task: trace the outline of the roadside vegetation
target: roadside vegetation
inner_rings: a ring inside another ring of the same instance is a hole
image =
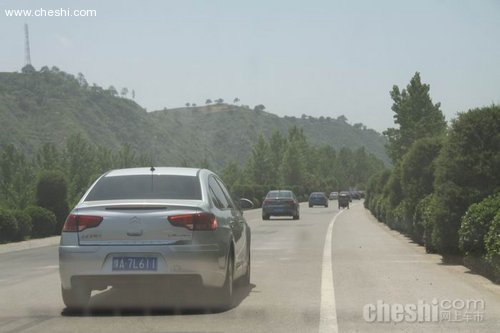
[[[235,162],[229,162],[222,171],[222,177],[234,195],[252,199],[257,206],[261,205],[263,199],[269,190],[278,189],[290,189],[297,195],[300,201],[306,201],[311,192],[320,191],[327,193],[334,191],[353,189],[365,189],[369,178],[374,174],[384,169],[383,162],[362,148],[353,151],[347,148],[336,151],[330,145],[314,146],[309,143],[302,129],[291,127],[286,137],[276,130],[268,141],[261,135],[253,146],[251,154],[244,167],[240,168]]]
[[[236,196],[251,198],[258,207],[268,190],[276,188],[291,188],[303,201],[311,191],[335,191],[351,187],[361,189],[365,188],[370,176],[384,168],[388,158],[382,148],[385,141],[381,135],[361,124],[349,125],[344,115],[335,119],[328,117],[314,118],[304,114],[301,118],[289,117],[282,118],[264,111],[265,105],[251,107],[225,104],[223,99],[207,99],[205,106],[197,107],[195,103],[187,103],[185,108],[148,112],[133,101],[136,92],[123,87],[120,94],[112,85],[107,90],[95,84],[89,84],[81,72],[75,77],[56,68],[42,67],[39,71],[28,65],[19,73],[0,73],[0,198],[0,243],[59,234],[70,207],[74,206],[90,185],[100,175],[110,169],[155,165],[209,168],[219,173]],[[239,98],[234,98],[233,103],[240,103]]]
[[[128,144],[116,151],[100,146],[93,145],[80,134],[70,136],[63,149],[58,149],[54,144],[45,144],[31,157],[26,155],[11,144],[4,145],[0,150],[0,242],[16,241],[59,234],[70,208],[74,206],[90,185],[103,173],[112,169],[153,165],[146,155],[137,154]],[[383,162],[361,148],[355,151],[345,148],[337,152],[329,146],[317,147],[309,145],[301,129],[294,127],[290,129],[288,137],[284,137],[276,131],[268,141],[262,135],[252,149],[252,154],[242,168],[235,161],[230,163],[222,170],[217,170],[234,194],[241,197],[250,197],[258,207],[269,189],[282,188],[292,188],[301,199],[305,200],[309,192],[318,190],[331,191],[351,187],[364,188],[370,176],[384,168]],[[203,160],[197,163],[185,163],[177,166],[211,168],[207,161]],[[348,170],[358,170],[354,174]]]
[[[53,144],[46,144],[40,147],[34,155],[29,156],[11,144],[3,145],[0,150],[0,242],[18,241],[30,238],[38,238],[59,234],[70,208],[75,205],[84,192],[93,181],[105,171],[116,168],[150,165],[150,160],[132,150],[129,145],[124,145],[122,149],[115,151],[99,146],[94,146],[80,134],[75,134],[68,139],[64,148],[59,149]]]
[[[419,73],[416,73],[406,88],[401,91],[396,85],[391,92],[396,128],[390,128],[384,133],[389,139],[387,150],[393,162],[391,171],[385,170],[372,177],[368,185],[365,205],[377,219],[392,228],[406,234],[416,242],[425,246],[428,252],[443,254],[447,257],[454,256],[463,256],[466,264],[500,282],[500,271],[500,106],[493,105],[462,112],[447,128],[439,103],[433,104],[429,92],[429,86],[421,82]]]

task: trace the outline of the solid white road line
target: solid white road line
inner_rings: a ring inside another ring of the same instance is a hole
[[[319,333],[338,333],[338,326],[335,302],[332,265],[332,238],[333,226],[338,216],[346,210],[342,210],[336,214],[329,224],[326,234],[323,252],[322,274],[321,281],[321,295],[320,316]]]

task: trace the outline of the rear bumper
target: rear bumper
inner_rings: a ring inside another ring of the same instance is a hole
[[[265,214],[271,216],[294,216],[298,214],[298,209],[292,208],[277,208],[267,207],[263,207],[262,210],[262,214]]]
[[[83,281],[98,289],[119,284],[139,284],[154,280],[155,281],[170,280],[188,276],[200,282],[203,286],[214,287],[221,287],[225,281],[226,250],[220,248],[218,245],[189,245],[135,246],[59,246],[59,267],[61,282],[64,289],[70,289],[75,281]],[[128,256],[157,257],[157,271],[112,271],[112,260],[113,256]]]
[[[328,201],[309,201],[309,205],[312,206],[319,205],[321,206],[328,205]]]

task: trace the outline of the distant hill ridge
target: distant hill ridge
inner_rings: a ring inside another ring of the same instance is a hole
[[[362,147],[388,164],[388,159],[384,148],[385,138],[375,131],[358,125],[352,126],[341,119],[301,117],[282,117],[260,110],[254,110],[247,107],[222,103],[149,112],[131,99],[119,97],[115,89],[104,89],[96,85],[89,85],[80,73],[78,78],[54,68],[43,67],[40,71],[33,71],[22,73],[0,73],[0,144],[12,143],[31,155],[43,144],[49,142],[62,146],[71,134],[81,133],[91,142],[111,148],[118,148],[127,143],[139,152],[150,154],[158,165],[182,165],[206,161],[217,169],[222,168],[227,161],[233,160],[241,164],[246,160],[260,132],[269,137],[275,129],[286,133],[291,126],[301,127],[311,144],[329,144],[337,149],[344,147],[354,149]]]

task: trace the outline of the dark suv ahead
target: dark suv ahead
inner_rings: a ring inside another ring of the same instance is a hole
[[[325,194],[326,193],[320,192],[314,192],[310,194],[309,199],[309,207],[312,207],[316,205],[320,205],[323,206],[328,207],[328,199]]]
[[[289,190],[273,190],[268,192],[262,206],[262,220],[268,220],[272,216],[292,216],[294,220],[299,220],[299,202],[293,192]]]

